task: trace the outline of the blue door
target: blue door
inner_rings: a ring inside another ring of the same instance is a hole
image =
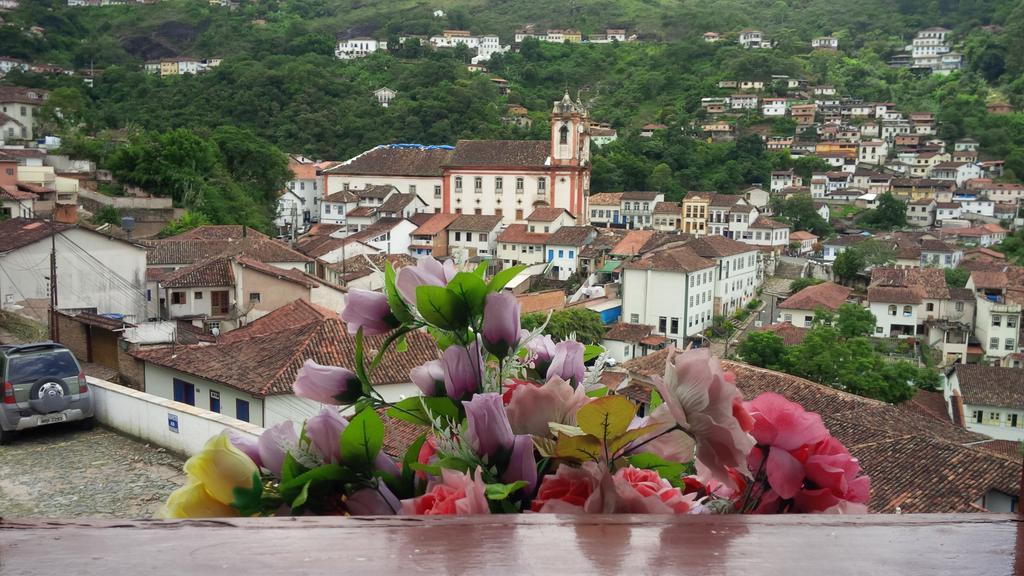
[[[173,379],[173,392],[175,401],[195,406],[195,388],[193,384],[177,379]]]
[[[245,422],[249,422],[249,402],[241,399],[236,399],[236,418]]]
[[[220,405],[220,394],[218,391],[210,390],[209,405],[211,413],[212,412],[220,413],[221,410]]]

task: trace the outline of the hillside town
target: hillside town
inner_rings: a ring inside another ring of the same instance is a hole
[[[160,129],[181,138],[168,144],[128,121],[100,129],[106,117],[98,112],[72,119],[71,83],[96,100],[117,92],[101,79],[134,73],[144,78],[133,99],[164,86],[176,87],[178,102],[200,98],[196,86],[217,77],[241,84],[253,76],[215,45],[171,55],[162,50],[106,68],[65,67],[0,55],[0,353],[48,341],[68,349],[80,365],[78,396],[97,389],[99,424],[179,455],[192,456],[192,430],[232,430],[254,435],[317,416],[332,405],[296,393],[296,380],[308,362],[347,367],[392,344],[392,332],[363,337],[344,316],[366,291],[399,303],[395,277],[400,271],[436,266],[443,277],[472,272],[514,302],[526,333],[548,327],[557,339],[585,343],[594,386],[637,403],[644,423],[664,399],[654,392],[676,350],[711,349],[743,394],[777,393],[815,411],[872,476],[872,513],[1019,513],[1024,425],[1024,186],[1013,155],[970,130],[944,130],[951,115],[858,96],[808,65],[804,74],[730,73],[687,86],[688,114],[663,100],[628,118],[595,109],[608,85],[571,85],[526,95],[531,68],[508,75],[505,60],[551,44],[618,52],[657,44],[641,28],[604,20],[588,34],[566,23],[549,28],[523,20],[497,35],[493,27],[452,24],[438,7],[431,35],[353,28],[311,38],[329,65],[391,68],[456,55],[458,76],[445,77],[446,89],[467,91],[441,112],[401,75],[355,91],[372,115],[352,148],[261,147],[218,125],[195,131],[171,120],[178,110],[160,110]],[[971,50],[949,28],[917,24],[880,68],[928,82],[964,73]],[[416,373],[439,360],[438,331],[420,325],[399,335],[403,351],[372,367],[383,407],[426,395]],[[696,34],[699,50],[729,49],[752,59],[771,57],[794,39],[741,26]],[[707,162],[739,177],[681,189],[665,152],[721,144],[735,147]],[[242,115],[279,116],[292,106],[313,115],[291,132],[316,134],[337,120],[312,99],[286,104],[254,91]],[[262,227],[223,197],[254,195],[261,160],[276,154],[286,174],[267,195]],[[368,129],[387,125],[396,134],[441,134],[485,92],[489,130],[465,136],[407,141]],[[423,449],[418,426],[379,410],[390,428],[381,449],[394,457]],[[824,60],[850,48],[852,38],[825,30],[799,40],[799,51]],[[66,0],[80,14],[100,7],[157,4],[157,0]],[[654,171],[608,160],[627,144],[653,159]],[[983,110],[997,121],[1020,113],[1001,93],[992,93]],[[138,169],[176,156],[189,159],[157,179]],[[609,184],[612,180],[633,167],[647,186]],[[0,444],[32,437],[30,430],[0,428]],[[243,2],[210,0],[210,6],[237,12]],[[11,382],[3,382],[6,404],[16,404]],[[765,160],[755,169],[742,164],[750,156]],[[61,81],[50,90],[37,76]],[[198,155],[203,138],[217,143]],[[163,106],[130,108],[131,115]]]

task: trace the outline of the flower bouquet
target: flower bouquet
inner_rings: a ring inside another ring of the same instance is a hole
[[[383,293],[350,290],[342,317],[356,342],[354,367],[323,366],[308,360],[295,379],[295,394],[337,408],[323,410],[300,426],[288,421],[269,428],[256,440],[221,433],[185,463],[188,483],[170,495],[162,511],[164,518],[285,515],[393,515],[520,513],[752,513],[867,512],[869,479],[843,445],[831,436],[818,416],[776,394],[766,393],[744,403],[734,379],[706,349],[669,351],[663,377],[656,378],[650,401],[643,406],[600,385],[605,356],[602,349],[568,339],[557,343],[541,329],[521,330],[519,303],[503,288],[522,268],[509,268],[486,282],[484,270],[457,272],[453,264],[428,258],[396,271],[387,265]],[[440,357],[412,370],[410,377],[423,394],[389,403],[374,385],[374,372],[390,354],[403,354],[406,334],[425,329],[437,343]],[[397,459],[385,453],[383,415],[421,426],[423,433]],[[379,350],[366,350],[364,336],[385,335]]]

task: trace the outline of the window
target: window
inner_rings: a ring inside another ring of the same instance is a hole
[[[679,332],[679,319],[674,317],[672,318],[671,319],[671,333],[674,334],[678,334]]]
[[[785,322],[791,322],[792,320],[792,315],[790,314],[784,314],[783,318]]]
[[[249,295],[249,301],[252,302],[260,302],[261,300],[261,294],[258,292],[250,292]]]
[[[805,316],[804,322],[804,326],[809,328],[812,324],[813,320],[813,316]]]
[[[472,233],[470,232],[466,232],[466,241],[468,242],[472,242]]]
[[[1015,348],[1015,340],[1012,338],[1007,338],[1005,341],[1004,350],[1009,351],[1013,351]]]
[[[554,258],[554,251],[551,249],[549,249],[548,252],[548,261],[552,261]]]
[[[1002,318],[1000,315],[993,315],[992,318],[992,325],[993,327],[997,327],[1001,326],[1001,322]]]
[[[454,231],[454,240],[457,241],[461,241],[461,232],[456,231],[455,233]]]
[[[955,303],[955,310],[958,312],[962,312],[964,309],[964,302],[960,301],[959,301]]]
[[[331,214],[331,204],[324,203],[326,204],[322,205],[324,206],[324,210],[325,214]]]
[[[560,249],[558,251],[558,257],[560,258],[564,258],[564,250]]]
[[[237,419],[242,421],[249,422],[249,402],[245,400],[240,399],[236,399],[236,405],[235,410]]]
[[[990,423],[994,423],[998,424],[1001,420],[1001,414],[998,412],[990,412],[989,415],[989,419]]]
[[[191,383],[174,378],[172,382],[173,386],[173,397],[174,401],[194,406],[195,404],[195,386]]]
[[[186,292],[171,292],[171,305],[182,305],[186,304]]]
[[[896,316],[897,312],[897,306],[895,305],[889,305],[888,308],[888,315],[892,316]]]
[[[476,193],[482,193],[482,177],[476,176],[478,177],[474,177],[474,189]]]
[[[416,194],[416,185],[409,184],[409,193],[412,194]]]
[[[202,300],[203,298],[203,292],[199,291],[195,291],[193,295],[194,300]]]
[[[523,193],[524,187],[524,178],[522,177],[516,177],[516,183],[515,185],[516,193],[519,194]]]
[[[498,191],[502,191],[503,189],[503,178],[501,177],[495,177],[495,190]]]
[[[568,138],[569,130],[567,126],[563,125],[559,130],[559,141],[561,145],[568,145]]]
[[[934,311],[934,303],[933,303],[930,302],[926,304],[926,311],[930,312]]]
[[[879,326],[876,326],[875,331],[876,334],[882,334],[883,332],[883,327]]]
[[[1006,319],[1006,326],[1009,328],[1016,328],[1017,326],[1017,316],[1007,316]]]
[[[912,306],[910,305],[905,305],[903,308],[903,316],[906,317],[911,317],[912,315]]]
[[[639,322],[639,315],[637,314],[631,314],[630,317],[630,322],[634,324],[640,323]]]
[[[456,176],[454,180],[454,184],[456,192],[461,192],[462,186],[462,177],[460,176]]]
[[[211,412],[220,413],[221,409],[220,404],[220,396],[219,392],[214,390],[210,390],[209,395],[209,409]]]
[[[229,291],[213,291],[211,294],[211,309],[212,313],[223,314],[227,314],[229,310]]]
[[[568,253],[568,258],[571,259],[569,260],[574,259],[574,250],[569,250]]]
[[[441,198],[442,196],[442,186],[438,185],[434,185],[434,197],[437,198]]]
[[[972,413],[972,418],[975,422],[976,423],[981,424],[983,421],[983,411],[981,410],[974,410]]]
[[[667,323],[667,318],[665,317],[660,317],[659,320],[659,326],[658,324],[659,333],[664,334],[666,333]]]
[[[150,297],[152,296],[151,291],[152,290],[148,289],[146,291],[146,301],[149,302],[150,302],[152,298]]]
[[[997,337],[993,337],[991,338],[990,339],[990,344],[989,349],[993,351],[998,350],[999,344],[999,338]]]
[[[545,191],[546,189],[546,178],[544,177],[539,177],[537,183],[537,187],[538,191]]]
[[[515,213],[515,216],[516,220],[522,220],[523,216],[523,210],[521,209],[517,209]]]

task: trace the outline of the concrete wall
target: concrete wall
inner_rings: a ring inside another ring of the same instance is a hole
[[[218,414],[90,377],[88,381],[95,396],[96,417],[99,422],[121,432],[178,453],[190,456],[198,453],[210,438],[226,430],[257,438],[264,431],[260,427],[240,421],[222,414]],[[171,416],[177,418],[177,433],[168,425]]]
[[[145,367],[145,390],[150,394],[170,401],[174,398],[173,380],[178,379],[193,384],[195,388],[195,397],[196,407],[205,411],[210,409],[210,391],[216,391],[220,394],[221,414],[228,416],[233,420],[236,413],[236,400],[240,399],[249,402],[249,414],[251,423],[259,426],[264,424],[263,418],[264,414],[263,400],[241,391],[202,378],[146,362]]]
[[[171,198],[159,197],[150,197],[146,198],[138,197],[116,197],[108,196],[83,188],[78,191],[82,198],[86,198],[100,204],[112,206],[121,209],[167,210],[173,208],[173,202]]]

